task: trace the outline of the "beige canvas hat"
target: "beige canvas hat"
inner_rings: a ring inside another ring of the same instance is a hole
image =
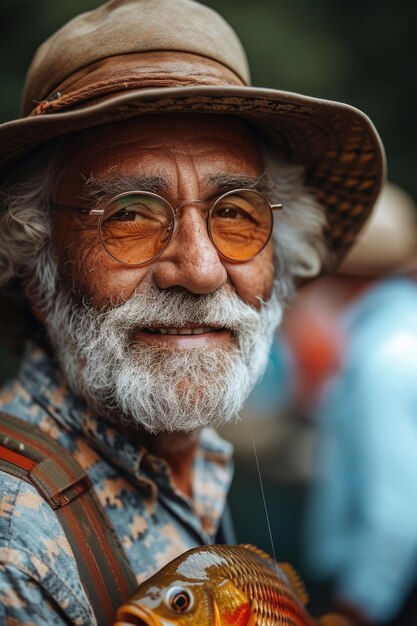
[[[355,244],[350,250],[339,267],[339,273],[359,276],[378,277],[386,274],[415,272],[417,256],[417,207],[412,197],[402,188],[389,181],[384,187],[376,203],[371,216],[357,238]]]
[[[306,169],[306,183],[324,207],[327,215],[326,239],[330,254],[330,266],[335,264],[347,251],[370,212],[384,180],[385,166],[383,147],[374,126],[362,112],[348,105],[272,89],[251,87],[247,61],[241,43],[229,25],[213,10],[192,0],[111,0],[99,8],[76,17],[53,35],[39,48],[28,71],[22,103],[22,118],[0,125],[0,167],[5,171],[28,151],[49,140],[74,131],[146,114],[183,112],[238,115],[257,127],[260,136],[286,161],[303,164]]]

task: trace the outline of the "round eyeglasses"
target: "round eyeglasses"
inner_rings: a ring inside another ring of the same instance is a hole
[[[219,254],[226,259],[235,262],[244,262],[250,260],[263,250],[271,236],[273,224],[273,210],[282,208],[282,204],[270,204],[266,197],[258,191],[247,189],[237,189],[225,193],[216,199],[212,204],[199,200],[184,201],[175,209],[162,197],[152,192],[136,191],[122,193],[108,201],[103,208],[91,209],[75,207],[54,202],[50,204],[55,208],[90,215],[99,215],[98,229],[101,242],[106,251],[118,262],[131,266],[141,266],[158,258],[168,246],[175,234],[177,223],[176,211],[184,206],[199,204],[209,207],[206,220],[209,237]]]

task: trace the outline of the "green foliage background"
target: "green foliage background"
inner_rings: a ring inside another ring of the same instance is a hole
[[[305,93],[309,95],[347,102],[364,110],[375,123],[386,145],[390,179],[403,186],[417,198],[417,178],[414,173],[416,162],[414,154],[416,135],[415,113],[417,101],[415,62],[417,50],[415,30],[417,5],[407,0],[351,0],[347,2],[331,0],[207,0],[206,4],[221,12],[237,31],[249,55],[254,84]],[[25,72],[34,50],[48,35],[77,14],[99,6],[101,0],[2,0],[0,10],[0,73],[1,77],[0,122],[16,117]]]

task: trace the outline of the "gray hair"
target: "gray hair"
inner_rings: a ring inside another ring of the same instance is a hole
[[[50,262],[50,245],[52,232],[50,214],[50,199],[58,179],[58,141],[51,151],[44,150],[39,152],[36,159],[30,160],[20,177],[0,190],[0,289],[6,287],[12,281],[19,279],[34,293],[51,294],[56,288],[56,265]]]
[[[49,201],[61,172],[58,141],[52,149],[42,152],[31,169],[1,191],[0,228],[0,289],[14,279],[20,279],[34,295],[38,293],[52,295],[56,284],[56,266],[51,261],[51,225]],[[284,297],[290,295],[292,279],[310,277],[319,273],[325,258],[326,250],[322,234],[325,221],[324,210],[304,184],[304,170],[302,166],[280,162],[269,150],[264,149],[266,171],[261,186],[272,202],[282,203],[284,207],[275,218],[273,237],[276,262],[276,282],[282,281],[281,290]]]
[[[304,178],[304,166],[280,162],[270,150],[264,150],[264,161],[266,166],[265,185],[264,190],[271,203],[281,203],[284,207],[275,216],[274,222],[273,239],[278,273],[281,268],[294,278],[304,278],[316,276],[321,270],[326,260],[327,250],[323,237],[323,230],[326,223],[325,211],[313,194],[305,185]]]

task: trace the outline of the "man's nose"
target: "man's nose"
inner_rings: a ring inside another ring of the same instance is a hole
[[[156,285],[162,289],[174,287],[181,287],[193,293],[203,294],[212,292],[227,282],[227,272],[217,251],[209,237],[205,218],[197,206],[187,206],[180,214],[175,233],[168,247],[155,263],[153,271],[153,275]]]

